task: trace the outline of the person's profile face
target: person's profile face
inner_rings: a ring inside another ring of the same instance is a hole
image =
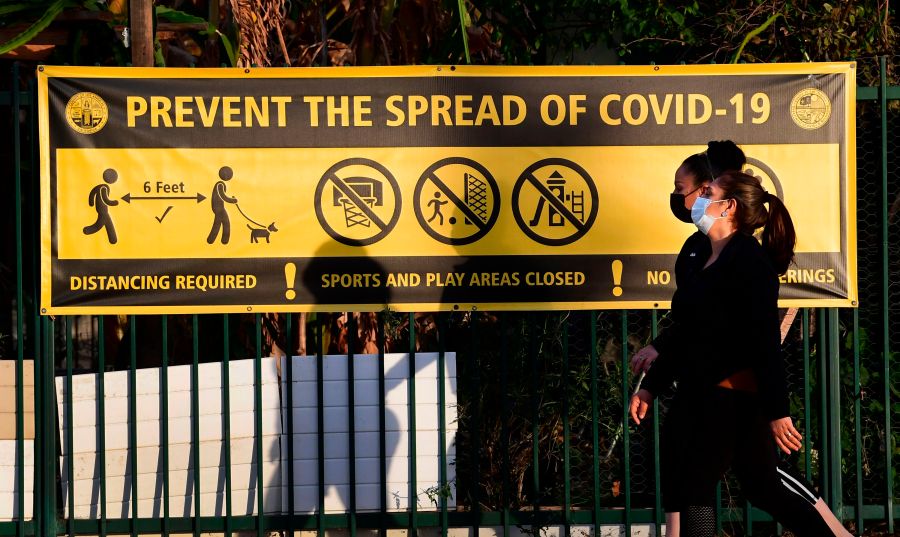
[[[698,191],[701,196],[709,199],[712,201],[719,201],[723,199],[724,194],[723,190],[716,180],[703,187]]]
[[[680,194],[685,196],[685,208],[690,209],[702,189],[703,184],[697,184],[695,175],[689,172],[682,166],[675,172],[674,183],[674,188],[673,193]]]

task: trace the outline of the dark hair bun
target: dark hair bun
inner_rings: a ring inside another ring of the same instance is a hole
[[[746,158],[743,151],[731,140],[724,140],[722,141],[712,141],[708,142],[707,156],[709,160],[710,169],[714,178],[727,171],[740,171],[746,163]]]

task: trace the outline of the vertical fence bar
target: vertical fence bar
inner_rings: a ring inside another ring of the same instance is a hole
[[[67,532],[70,537],[75,535],[74,521],[75,517],[74,506],[74,441],[73,426],[74,422],[73,409],[73,350],[71,317],[66,315],[65,320],[66,344],[66,383],[64,404],[65,408],[65,450],[67,458],[66,467],[67,493],[68,504],[66,525]]]
[[[37,81],[35,77],[29,81],[29,95],[31,99],[29,107],[30,119],[29,123],[31,144],[30,142],[29,160],[32,164],[31,169],[28,193],[32,202],[32,215],[29,227],[33,267],[40,267],[40,243],[39,239],[41,211],[38,153],[37,135],[38,125],[38,114]],[[40,336],[40,286],[36,281],[32,286],[33,314],[33,325],[36,333],[31,338],[38,343]],[[17,533],[24,532],[25,528],[23,517],[19,517],[21,522],[17,525]],[[34,411],[32,421],[35,428],[38,414]],[[38,344],[32,359],[37,358],[40,345]],[[32,381],[36,388],[37,378],[33,377]],[[24,500],[21,508],[24,510]],[[18,88],[17,84],[12,88]],[[24,318],[24,310],[21,318]],[[36,395],[39,390],[35,390]]]
[[[16,430],[15,441],[16,460],[15,473],[15,488],[14,499],[18,499],[17,507],[13,515],[16,519],[16,533],[18,537],[24,537],[24,509],[27,498],[25,493],[24,480],[25,469],[24,454],[24,356],[18,352],[15,365],[15,426]],[[67,340],[67,361],[71,363],[71,345]],[[22,332],[18,332],[19,342],[18,348],[21,349]],[[71,431],[71,419],[69,419],[67,431]],[[71,474],[71,464],[68,465]],[[70,506],[72,496],[70,492]],[[71,478],[68,483],[71,485]]]
[[[722,500],[721,481],[719,481],[716,486],[715,503],[715,511],[716,531],[717,535],[722,533],[723,521],[722,512]]]
[[[508,476],[510,467],[509,452],[509,429],[508,424],[510,416],[508,386],[508,343],[506,329],[507,317],[506,313],[499,313],[500,344],[500,368],[501,426],[502,479],[501,488],[501,517],[504,537],[510,537],[510,509],[511,497],[510,484]]]
[[[160,372],[160,398],[161,410],[160,414],[162,465],[163,479],[163,507],[162,534],[167,537],[170,532],[170,498],[169,459],[168,386],[168,367],[169,363],[168,344],[168,316],[164,314],[161,318],[161,328],[162,366]]]
[[[409,337],[409,353],[408,362],[409,366],[408,393],[409,439],[409,476],[410,480],[409,495],[409,509],[410,513],[409,524],[410,537],[415,537],[418,532],[417,507],[417,493],[418,489],[417,482],[416,419],[416,385],[415,381],[416,371],[416,334],[415,313],[408,313]]]
[[[347,312],[348,316],[347,326],[348,330],[347,379],[348,394],[347,399],[348,408],[349,478],[350,487],[349,494],[349,510],[348,514],[349,532],[350,537],[356,537],[357,531],[357,520],[356,516],[357,502],[356,452],[355,401],[355,347],[357,343],[357,322],[353,312]]]
[[[654,463],[654,515],[656,536],[662,535],[662,526],[665,519],[662,503],[662,495],[660,479],[661,473],[660,429],[659,420],[659,398],[654,396],[652,405],[653,417],[653,441]],[[658,334],[658,310],[654,309],[651,312],[651,336],[654,341]]]
[[[35,536],[40,536],[44,534],[44,513],[49,512],[49,508],[46,505],[46,495],[44,491],[46,487],[46,479],[44,469],[45,454],[43,448],[45,442],[38,441],[38,437],[43,438],[43,429],[45,421],[44,412],[45,361],[44,351],[47,328],[49,321],[45,316],[36,316],[35,320],[40,329],[35,338],[36,345],[34,360],[35,395],[35,441],[34,445],[35,469],[35,480],[33,506],[33,516]]]
[[[830,452],[828,444],[828,402],[827,379],[827,341],[825,308],[818,308],[817,313],[817,319],[816,328],[819,336],[816,352],[819,368],[817,383],[820,399],[819,430],[819,475],[821,486],[821,497],[830,499]]]
[[[538,380],[539,376],[539,367],[537,347],[539,331],[534,313],[529,313],[527,318],[529,326],[528,337],[528,353],[531,373],[530,378],[532,421],[532,476],[533,494],[532,503],[533,507],[532,518],[532,531],[536,531],[540,523],[540,463],[539,459],[540,445],[539,439],[540,425],[540,409],[541,405]]]
[[[55,363],[55,353],[54,344],[55,324],[53,320],[45,316],[41,320],[42,328],[38,337],[43,336],[44,340],[43,351],[44,358],[41,370],[42,419],[41,430],[43,437],[40,441],[44,445],[41,451],[41,462],[42,496],[41,501],[43,509],[40,515],[41,520],[41,535],[54,536],[58,535],[56,501],[57,497],[56,476],[57,461],[56,456],[56,414],[54,373]],[[101,522],[101,537],[105,534],[105,504]],[[105,469],[101,491],[101,496],[105,502]],[[105,460],[101,457],[101,464],[105,464]],[[38,440],[36,431],[36,445]]]
[[[194,514],[192,522],[193,536],[200,537],[201,530],[200,526],[201,508],[200,493],[200,439],[199,424],[200,420],[199,399],[199,322],[197,313],[191,316],[192,326],[192,351],[191,374],[191,414],[193,418],[191,422],[191,435],[192,439],[191,452],[193,486]]]
[[[803,389],[804,399],[804,420],[803,445],[805,468],[805,478],[810,483],[812,476],[811,471],[811,452],[813,428],[811,424],[811,389],[809,380],[810,376],[810,321],[809,308],[804,308],[802,317],[803,345],[803,369],[804,385]]]
[[[294,487],[295,483],[294,468],[294,408],[293,355],[294,351],[293,342],[293,314],[288,312],[285,322],[285,348],[286,354],[281,372],[286,381],[287,419],[286,417],[288,458],[287,465],[288,471],[287,482],[288,489],[287,493],[288,503],[287,509],[288,513],[287,526],[288,537],[293,537],[295,528],[295,494]]]
[[[884,403],[885,413],[884,420],[887,449],[885,449],[886,503],[886,519],[889,534],[894,532],[893,496],[893,460],[891,411],[890,362],[891,356],[890,345],[889,262],[888,177],[888,138],[887,77],[886,56],[881,56],[879,60],[880,74],[879,102],[881,115],[881,183],[882,187],[881,206],[882,254],[882,337],[884,369]]]
[[[33,514],[32,512],[33,535],[37,536],[42,535],[41,516],[43,509],[43,476],[40,464],[43,460],[43,454],[40,448],[42,443],[37,441],[37,435],[42,434],[41,429],[43,421],[43,414],[41,414],[41,399],[43,383],[42,370],[43,353],[41,354],[43,347],[43,336],[41,331],[44,323],[43,316],[35,315],[36,326],[40,327],[35,340],[36,345],[33,365],[34,369],[34,419],[35,436],[34,449],[34,491],[32,501]]]
[[[590,339],[590,386],[591,408],[592,467],[593,501],[592,523],[594,527],[594,535],[600,535],[600,514],[601,506],[599,460],[599,422],[600,418],[598,396],[598,356],[597,347],[598,343],[597,330],[598,313],[593,309],[590,313],[589,325]],[[656,533],[659,535],[659,528]]]
[[[137,327],[135,315],[129,315],[129,368],[128,372],[129,398],[128,404],[130,465],[131,479],[131,519],[130,524],[132,537],[136,537],[139,533],[138,526],[139,511],[138,502],[139,498],[138,491],[138,453],[137,430],[137,390],[136,386],[137,336]]]
[[[628,310],[622,310],[621,319],[622,385],[622,401],[623,407],[621,417],[622,421],[624,476],[623,482],[624,490],[624,527],[626,536],[631,536],[631,518],[630,455],[629,414],[630,390],[628,360]]]
[[[317,489],[318,493],[317,506],[317,537],[324,537],[325,527],[325,461],[324,426],[325,422],[324,413],[324,359],[323,328],[323,318],[317,313],[316,318],[316,345],[317,395]]]
[[[24,404],[23,386],[24,378],[24,318],[25,320],[22,227],[21,147],[20,119],[20,79],[18,62],[13,62],[12,69],[11,96],[12,100],[13,138],[14,195],[13,200],[15,219],[16,253],[16,362],[15,370],[16,382],[16,488],[19,500],[16,515],[17,519],[16,530],[18,537],[24,537],[24,507],[26,499],[24,492]]]
[[[32,266],[40,267],[40,248],[36,247],[41,242],[37,239],[40,232],[41,207],[40,186],[40,173],[36,171],[37,165],[32,167],[30,186],[30,194],[32,202],[32,216],[29,228],[29,240],[32,245],[31,250]],[[40,357],[41,341],[41,314],[38,306],[41,302],[40,286],[35,284],[32,288],[32,300],[35,305],[32,309],[32,326],[35,332],[30,339],[34,342],[34,354],[32,358],[32,364]],[[30,140],[37,140],[37,80],[32,78],[29,83],[28,93],[31,97],[31,103]],[[37,163],[37,144],[30,143],[29,162]],[[32,426],[36,428],[37,424],[37,406],[32,419]],[[35,467],[34,476],[34,482],[38,481],[38,471]],[[37,377],[32,376],[32,383],[37,386]],[[38,510],[32,509],[32,519]],[[21,317],[25,318],[24,303]],[[34,508],[35,499],[31,498],[32,508]],[[24,521],[22,521],[22,529],[24,529]],[[36,389],[34,398],[38,395]],[[32,455],[36,455],[36,450]],[[16,531],[20,531],[17,526]]]
[[[98,442],[98,463],[100,470],[100,537],[105,537],[107,533],[107,502],[106,445],[105,396],[105,371],[106,367],[105,344],[105,316],[101,315],[98,318],[98,371],[97,382],[98,414],[97,422]],[[52,361],[50,372],[52,377]],[[51,351],[48,356],[54,356]]]
[[[540,460],[540,438],[541,404],[538,392],[538,374],[539,376],[537,349],[537,322],[534,317],[534,313],[528,313],[530,328],[528,340],[528,360],[531,367],[531,377],[530,381],[531,397],[531,483],[534,490],[532,499],[532,526],[538,526],[540,519],[539,515],[541,508],[540,495],[541,485]]]
[[[561,314],[562,328],[562,388],[562,411],[563,433],[563,460],[564,482],[564,537],[571,537],[571,457],[570,446],[569,399],[570,381],[568,329],[570,312]]]
[[[17,324],[20,319],[24,325],[25,313],[24,298],[24,282],[21,261],[24,251],[22,243],[22,212],[23,201],[30,199],[32,208],[29,229],[33,267],[40,267],[39,258],[40,242],[36,239],[40,225],[40,197],[37,193],[38,178],[37,143],[29,143],[29,161],[32,165],[26,198],[22,199],[21,164],[20,81],[17,67],[14,63],[16,72],[11,88],[14,124],[13,128],[14,144],[15,188],[16,192],[13,197],[16,210],[15,217],[17,244],[16,250],[17,266]],[[19,430],[19,418],[16,419],[16,438],[19,500],[19,508],[15,514],[17,519],[16,528],[17,535],[23,536],[26,530],[24,515],[24,509],[26,498],[24,494],[24,392],[21,398],[17,395],[16,403],[17,414],[22,416],[22,428]],[[38,359],[40,333],[40,287],[38,283],[31,285],[33,325],[34,329],[32,340],[36,342],[32,366]],[[36,79],[31,79],[28,84],[28,94],[31,100],[28,106],[30,141],[36,140],[37,122],[37,102]],[[24,375],[24,355],[17,352],[15,369],[23,374],[17,377],[17,393],[23,389]],[[37,406],[33,406],[32,423],[36,438],[32,441],[33,457],[37,455]],[[24,351],[25,334],[24,330],[17,330],[17,337],[20,343],[17,347],[18,351]],[[34,396],[38,394],[38,380],[33,372]],[[35,470],[33,480],[38,480],[37,464],[33,464]],[[32,510],[32,518],[35,518],[36,509]],[[37,489],[33,487],[33,496]]]
[[[254,316],[255,326],[254,386],[254,428],[255,432],[254,445],[256,460],[257,515],[256,519],[257,537],[263,537],[265,524],[263,475],[263,465],[264,455],[262,445],[263,428],[262,413],[262,392],[261,388],[262,380],[262,315],[257,312]]]
[[[470,312],[470,341],[472,368],[472,386],[471,397],[472,405],[470,426],[472,443],[470,447],[472,460],[471,495],[473,504],[471,509],[473,530],[476,537],[480,534],[481,521],[480,488],[480,455],[481,451],[480,434],[480,412],[479,405],[481,400],[480,363],[478,349],[478,314],[475,310]]]
[[[447,537],[449,529],[447,493],[449,492],[447,478],[447,457],[446,440],[447,436],[446,425],[446,343],[445,339],[448,331],[449,323],[449,314],[438,314],[437,335],[439,348],[438,353],[438,423],[439,477],[439,498],[441,537]]]
[[[860,349],[859,326],[859,308],[853,308],[853,330],[853,357],[854,361],[853,368],[854,379],[853,383],[855,434],[856,489],[856,532],[861,535],[864,533],[862,461],[861,455],[863,447],[862,442],[861,405],[862,389],[860,379]]]
[[[841,390],[839,333],[838,310],[830,307],[827,312],[829,345],[828,343],[829,397],[830,408],[828,418],[830,435],[829,444],[831,465],[830,467],[831,497],[829,505],[839,520],[843,520],[842,457],[841,434]]]
[[[225,486],[223,493],[225,497],[225,537],[231,537],[233,529],[232,512],[233,507],[231,489],[232,482],[231,467],[231,453],[230,394],[230,345],[229,314],[223,314],[223,346],[222,369],[222,400],[223,428],[222,441],[224,448]]]
[[[387,453],[386,430],[386,409],[385,392],[386,388],[385,371],[385,335],[384,331],[385,315],[382,311],[377,314],[377,322],[376,342],[378,350],[379,422],[379,473],[381,486],[379,495],[380,495],[379,537],[387,537],[387,532],[386,516],[387,512]]]

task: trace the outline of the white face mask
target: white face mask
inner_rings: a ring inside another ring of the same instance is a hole
[[[713,201],[708,198],[702,197],[698,197],[691,209],[691,217],[693,222],[701,232],[707,235],[717,220],[725,218],[724,212],[722,217],[712,217],[706,214],[708,206],[714,203],[719,203],[729,201],[727,200],[721,200]]]

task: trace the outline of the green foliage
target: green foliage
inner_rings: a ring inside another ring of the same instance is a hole
[[[502,320],[485,313],[463,322],[452,323],[448,337],[456,349],[459,385],[458,410],[460,425],[457,438],[456,461],[459,503],[470,507],[477,502],[485,509],[498,509],[507,504],[512,509],[527,509],[533,505],[564,506],[567,488],[572,508],[588,508],[593,504],[594,424],[592,393],[597,393],[598,466],[600,483],[596,492],[605,506],[622,504],[621,472],[624,457],[623,398],[628,395],[623,390],[621,319],[619,312],[598,314],[597,381],[592,385],[589,314],[582,312],[565,313],[505,314]],[[649,441],[645,431],[631,427],[631,442]],[[471,350],[463,334],[478,333]],[[633,352],[638,342],[629,338],[625,352]],[[478,472],[477,489],[471,478]],[[566,463],[569,469],[569,481],[565,480]],[[642,471],[651,471],[644,460]],[[460,329],[460,338],[452,331]]]
[[[205,36],[217,36],[221,41],[229,61],[229,66],[233,67],[237,65],[235,48],[228,37],[205,19],[201,17],[187,13],[183,11],[163,6],[155,6],[156,14],[158,18],[177,23],[185,23],[206,24],[207,28],[199,33]]]
[[[23,12],[31,12],[35,7],[45,9],[41,15],[25,29],[5,43],[0,44],[0,54],[4,54],[29,43],[32,39],[49,26],[58,15],[67,7],[73,5],[72,0],[55,0],[48,5],[33,5],[29,7],[24,7],[20,4],[8,4],[0,7],[9,9],[8,13]]]
[[[624,0],[473,0],[469,5],[469,13],[477,27],[490,33],[492,46],[496,54],[474,54],[475,60],[484,63],[545,64],[581,62],[593,57],[607,63],[611,59],[602,55],[604,48],[615,51],[620,61],[631,64],[726,63],[731,61],[764,62],[841,61],[894,53],[897,44],[898,28],[893,5],[872,0],[851,0],[832,4],[807,1],[753,1],[741,4],[729,1],[707,1],[643,2]],[[860,82],[871,86],[879,76],[874,63],[859,65]],[[890,72],[891,81],[896,83],[896,73]]]
[[[284,58],[275,35],[269,38],[271,64],[312,65],[369,65],[438,63],[525,64],[617,63],[642,64],[835,61],[859,59],[859,82],[865,85],[876,84],[879,74],[876,61],[864,61],[879,55],[892,55],[897,46],[898,30],[895,5],[877,0],[851,0],[829,3],[781,0],[738,2],[719,0],[679,0],[668,2],[625,0],[400,0],[391,3],[377,0],[314,0],[291,3],[282,32],[289,58]],[[0,0],[1,24],[26,23],[29,28],[1,48],[7,51],[29,41],[68,7],[105,11],[110,5],[99,0]],[[226,8],[221,23],[192,34],[205,37],[207,45],[221,43],[221,47],[192,48],[197,65],[219,65],[218,52],[223,49],[230,65],[237,65],[237,33]],[[112,34],[87,31],[84,35],[92,44],[66,57],[88,63],[110,64],[127,60],[120,47],[109,47],[109,41],[118,39]],[[206,1],[202,0],[187,5],[173,0],[158,0],[156,10],[158,19],[173,22],[205,23]],[[898,83],[898,75],[889,64],[889,83]],[[160,54],[167,55],[165,42]],[[180,48],[174,40],[169,45]]]

